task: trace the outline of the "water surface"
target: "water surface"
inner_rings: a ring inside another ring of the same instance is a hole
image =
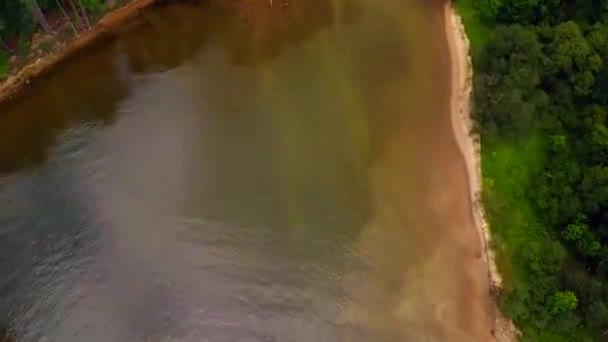
[[[471,223],[464,166],[451,135],[447,103],[445,45],[437,5],[415,0],[301,0],[269,4],[260,0],[238,3],[223,1],[165,6],[153,9],[112,40],[66,62],[56,72],[37,83],[23,98],[0,109],[0,313],[19,341],[465,341],[489,339],[489,309],[484,272]]]

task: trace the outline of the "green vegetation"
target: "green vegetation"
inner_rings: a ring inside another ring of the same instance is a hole
[[[484,201],[493,235],[499,266],[505,278],[505,287],[500,299],[502,309],[524,333],[523,341],[600,341],[608,328],[608,0],[456,0],[456,8],[463,19],[471,42],[475,72],[474,85],[475,118],[482,141],[482,166],[484,178]]]
[[[482,46],[489,35],[490,29],[488,26],[483,24],[481,18],[478,13],[476,7],[476,0],[461,0],[457,2],[458,13],[465,24],[465,29],[468,37],[471,42],[471,48],[474,50]]]
[[[75,33],[90,28],[90,16],[100,14],[107,4],[103,0],[0,0],[0,78],[4,76],[8,69],[8,56],[15,54],[19,57],[24,57],[28,52],[31,39],[36,30],[41,30],[50,35],[55,36],[63,29],[67,27]],[[49,21],[48,17],[60,18],[60,20]],[[47,43],[46,50],[50,49]]]
[[[5,53],[0,53],[0,78],[4,76],[8,71],[8,66],[9,58],[7,54]]]

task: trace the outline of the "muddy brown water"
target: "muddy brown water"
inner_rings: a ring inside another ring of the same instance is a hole
[[[69,60],[26,92],[19,100],[0,108],[0,320],[19,341],[349,341],[490,341],[491,305],[477,238],[471,221],[464,165],[451,132],[448,102],[448,59],[439,6],[416,0],[274,0],[273,6],[260,1],[173,4],[152,9],[113,39]]]

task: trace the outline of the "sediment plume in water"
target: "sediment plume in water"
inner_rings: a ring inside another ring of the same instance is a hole
[[[44,336],[57,340],[118,341],[174,340],[179,341],[281,340],[312,341],[491,341],[492,307],[479,242],[472,222],[465,166],[454,139],[449,113],[449,59],[446,55],[442,9],[423,1],[383,0],[291,1],[287,4],[261,2],[205,2],[201,4],[168,4],[145,13],[116,37],[67,62],[9,106],[0,115],[0,202],[0,227],[10,227],[0,249],[13,252],[1,267],[13,275],[0,302],[20,339],[34,342]]]

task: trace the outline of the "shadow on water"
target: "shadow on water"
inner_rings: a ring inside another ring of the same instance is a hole
[[[293,1],[277,4],[278,9],[269,9],[265,1],[249,2],[237,2],[217,0],[198,0],[194,1],[163,2],[151,8],[134,22],[126,26],[118,36],[88,49],[84,53],[69,59],[39,81],[20,97],[0,109],[0,176],[45,162],[53,142],[62,131],[78,122],[87,122],[94,125],[107,125],[115,121],[117,104],[129,95],[129,74],[140,75],[168,70],[179,66],[210,47],[219,47],[225,51],[234,65],[256,65],[278,56],[285,48],[303,43],[316,32],[332,23],[334,14],[330,2],[325,0]],[[347,0],[344,5],[348,12],[354,12],[350,9],[357,0]],[[184,11],[189,14],[184,18]]]

